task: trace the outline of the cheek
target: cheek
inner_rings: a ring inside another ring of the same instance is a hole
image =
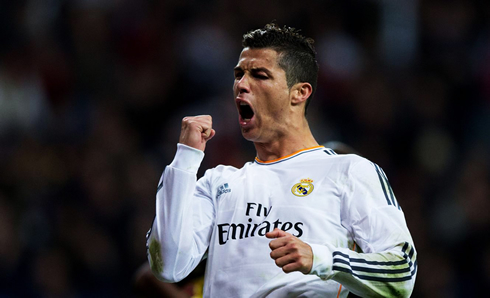
[[[285,109],[284,105],[280,102],[279,102],[277,97],[273,97],[271,98],[267,98],[267,100],[261,107],[265,112],[266,110],[266,114],[275,121],[280,119],[283,117]]]
[[[266,114],[275,119],[282,118],[281,114],[282,115],[287,107],[289,93],[279,86],[277,85],[270,85],[266,86],[260,86],[263,88],[259,88],[255,94],[258,100],[255,103],[256,110],[261,111]]]

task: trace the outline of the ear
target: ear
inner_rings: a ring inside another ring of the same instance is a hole
[[[312,85],[306,82],[301,82],[303,83],[298,83],[291,87],[291,101],[292,105],[297,105],[306,102],[306,101],[311,95],[313,90],[312,89]]]

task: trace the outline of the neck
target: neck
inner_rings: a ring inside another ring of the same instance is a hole
[[[263,143],[253,142],[257,152],[257,158],[262,161],[268,161],[280,158],[286,156],[303,149],[314,147],[319,145],[313,136],[309,127],[307,123],[306,123],[303,129],[295,130],[290,130],[288,134],[268,142]]]

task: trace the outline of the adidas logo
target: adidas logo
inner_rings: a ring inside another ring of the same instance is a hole
[[[222,194],[231,192],[231,189],[229,188],[228,183],[226,183],[218,187],[217,195],[216,198],[218,199]]]

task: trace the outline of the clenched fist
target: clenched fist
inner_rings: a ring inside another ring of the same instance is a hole
[[[206,142],[212,138],[215,134],[215,131],[212,127],[212,117],[209,115],[199,115],[201,116],[184,117],[182,121],[181,132],[179,140],[180,143],[203,151],[205,150]]]
[[[311,247],[309,245],[298,238],[277,228],[270,232],[266,233],[266,238],[274,239],[269,244],[271,251],[270,255],[272,259],[274,259],[277,266],[281,268],[286,274],[294,271],[299,271],[306,275],[311,271],[313,263],[313,253]]]

